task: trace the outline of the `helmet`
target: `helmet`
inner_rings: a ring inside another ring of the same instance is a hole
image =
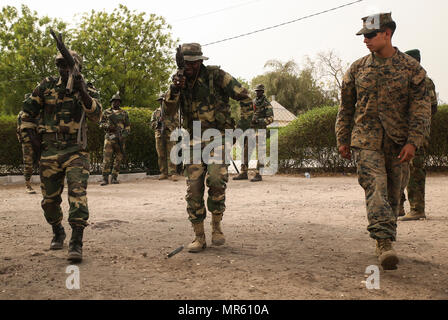
[[[260,84],[255,87],[255,91],[265,91],[265,88],[263,84]]]
[[[75,51],[69,50],[70,54],[71,54],[75,61],[78,65],[80,70],[82,69],[82,65],[83,61],[81,56]],[[56,57],[55,60],[56,65],[59,60],[64,60],[64,58],[60,52],[59,52]]]
[[[119,91],[117,91],[117,93],[110,99],[110,103],[111,102],[115,100],[119,100],[121,103],[121,98],[119,94]]]

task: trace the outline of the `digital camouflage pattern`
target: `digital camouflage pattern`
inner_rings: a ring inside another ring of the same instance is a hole
[[[386,25],[392,22],[393,22],[393,20],[391,16],[391,13],[379,13],[381,14],[376,14],[368,16],[362,18],[363,22],[363,27],[356,35],[368,34],[374,31],[378,31],[383,29]]]
[[[404,190],[407,189],[409,203],[410,205],[411,214],[418,214],[425,215],[425,192],[426,170],[425,164],[426,160],[426,151],[429,147],[430,135],[429,127],[425,134],[423,146],[416,151],[415,157],[411,160],[410,165],[403,170],[402,188],[401,195],[401,207],[403,208],[406,198]],[[431,112],[432,118],[437,111],[437,96],[434,83],[429,77],[426,77],[427,90],[431,104]]]
[[[87,126],[85,121],[81,122],[83,111],[90,120],[98,122],[101,115],[101,105],[99,101],[99,95],[92,85],[88,83],[88,92],[92,100],[92,108],[87,108],[82,101],[79,92],[76,90],[68,94],[61,78],[47,77],[35,89],[29,99],[24,101],[21,128],[36,128],[36,119],[38,119],[37,129],[42,137],[42,145],[40,165],[41,188],[43,197],[41,204],[46,219],[50,224],[55,225],[62,221],[61,196],[64,186],[64,177],[66,177],[68,186],[69,216],[68,221],[73,226],[86,226],[89,215],[86,194],[87,182],[89,175],[89,156],[82,143],[78,143],[78,131],[82,124],[85,130]]]
[[[274,121],[274,116],[273,109],[269,101],[264,94],[260,97],[258,97],[253,100],[253,113],[252,118],[250,122],[250,127],[254,129],[264,129]],[[241,172],[247,174],[250,155],[252,154],[253,150],[249,150],[249,144],[247,139],[244,139],[244,148],[242,152],[244,152],[243,157],[244,160],[241,166]],[[257,154],[265,155],[266,145],[257,142],[256,146]],[[258,174],[261,167],[263,167],[258,160],[255,172]],[[264,90],[264,86],[260,87],[260,85],[256,87],[259,90]],[[258,141],[259,136],[257,131],[256,136],[257,141]]]
[[[167,93],[165,103],[169,112],[174,112],[180,107],[183,119],[183,127],[189,132],[192,142],[193,121],[200,121],[202,132],[210,128],[218,129],[224,134],[225,129],[234,128],[233,120],[230,111],[229,98],[239,101],[242,110],[252,109],[252,102],[247,90],[232,76],[218,67],[201,65],[197,79],[193,82],[187,82],[186,88],[176,92],[171,88]],[[222,214],[225,209],[225,191],[228,180],[228,168],[226,164],[208,164],[203,163],[186,165],[185,174],[187,178],[187,209],[190,219],[193,223],[202,221],[207,217],[203,199],[205,190],[204,182],[209,186],[207,203],[209,211],[213,214]]]
[[[33,172],[35,157],[31,142],[29,137],[26,131],[21,131],[21,122],[22,124],[21,118],[23,114],[23,111],[20,111],[17,118],[17,128],[16,133],[19,143],[21,143],[22,149],[24,171],[25,182],[30,182]]]
[[[405,144],[412,144],[418,148],[423,145],[425,133],[430,125],[430,105],[427,93],[425,80],[426,72],[417,61],[396,49],[395,55],[386,59],[378,59],[373,53],[354,62],[344,76],[341,93],[341,103],[338,113],[335,127],[338,148],[342,145],[349,145],[354,149],[357,166],[359,183],[365,191],[369,224],[368,228],[371,237],[376,239],[389,238],[395,241],[396,233],[396,221],[400,202],[402,178],[402,169],[407,163],[400,165],[397,157]]]
[[[110,108],[103,112],[100,123],[100,127],[104,129],[106,133],[105,135],[103,151],[103,157],[102,172],[103,176],[111,175],[116,178],[120,171],[121,164],[125,156],[120,148],[119,133],[121,132],[122,138],[121,143],[123,151],[125,152],[125,139],[130,135],[130,122],[127,110]]]
[[[430,104],[426,92],[425,71],[416,60],[407,55],[402,53],[398,50],[393,57],[386,59],[380,59],[371,54],[354,62],[344,76],[341,93],[341,104],[337,115],[336,126],[337,146],[349,145],[363,149],[376,150],[382,150],[383,136],[387,135],[398,145],[412,144],[418,148],[423,145],[425,133],[430,125]]]
[[[151,126],[155,133],[156,147],[158,157],[158,161],[159,169],[161,174],[170,175],[176,174],[176,166],[170,159],[170,152],[177,142],[175,141],[170,141],[170,136],[172,132],[176,129],[179,123],[179,118],[177,112],[173,114],[167,114],[165,111],[165,118],[163,120],[165,127],[163,137],[161,130],[161,108],[159,107],[152,113],[151,122]]]

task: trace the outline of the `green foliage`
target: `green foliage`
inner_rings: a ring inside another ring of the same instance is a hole
[[[240,106],[239,102],[232,99],[229,99],[231,110],[231,116],[235,121],[237,124],[240,119]],[[249,90],[249,83],[245,80],[241,78],[238,77],[237,79],[240,84],[245,88]]]
[[[298,170],[317,171],[339,171],[354,170],[354,162],[343,159],[339,156],[336,146],[335,124],[338,108],[337,106],[328,107],[328,106],[313,109],[301,115],[287,126],[280,129],[279,134],[279,166],[282,171],[294,171]],[[434,117],[431,126],[431,139],[427,162],[428,167],[435,168],[448,168],[448,132],[447,128],[448,120],[448,105],[439,106],[439,110]]]
[[[150,125],[150,121],[152,113],[150,110],[143,108],[123,108],[128,111],[131,124],[131,133],[127,139],[126,144],[126,150],[128,162],[122,172],[134,172],[145,171],[151,174],[158,173],[157,155],[155,147],[155,141],[154,132]],[[2,142],[0,145],[0,175],[5,174],[17,174],[21,172],[22,168],[22,154],[21,147],[16,137],[16,116],[4,115],[0,117],[0,138]],[[104,131],[99,128],[98,124],[88,121],[88,148],[90,152],[91,168],[91,173],[100,173],[103,156],[104,135]]]
[[[85,77],[94,83],[101,93],[101,101],[105,107],[110,105],[109,100],[119,90],[123,105],[148,107],[155,109],[157,96],[161,90],[166,90],[169,77],[173,70],[174,64],[174,43],[169,32],[170,27],[163,18],[152,14],[148,16],[144,13],[131,12],[125,5],[120,5],[111,13],[94,11],[83,16],[80,26],[74,32],[73,48],[79,52],[84,57],[84,71]]]
[[[328,95],[326,91],[321,88],[313,77],[313,73],[312,69],[307,68],[299,70],[297,64],[293,61],[289,61],[283,64],[279,61],[275,60],[270,60],[264,66],[274,69],[252,79],[251,86],[254,87],[258,84],[264,84],[266,89],[265,93],[267,97],[275,96],[275,100],[277,101],[294,114],[296,115],[315,107],[328,104],[332,104],[332,100]]]
[[[34,87],[45,77],[56,74],[56,68],[54,62],[54,58],[57,52],[54,41],[49,32],[50,27],[63,32],[66,30],[66,24],[57,19],[51,19],[47,17],[38,17],[37,12],[31,12],[29,8],[23,4],[20,11],[14,7],[10,6],[6,6],[1,9],[0,16],[0,107],[0,113],[7,114],[17,114],[20,109],[25,94],[31,92]]]

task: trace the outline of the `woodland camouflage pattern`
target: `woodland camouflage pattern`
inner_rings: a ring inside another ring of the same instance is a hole
[[[120,167],[125,155],[121,152],[118,139],[119,139],[118,131],[121,131],[122,137],[125,138],[130,134],[130,119],[126,110],[109,108],[104,111],[100,123],[100,127],[106,131],[103,150],[103,157],[102,172],[103,176],[107,176],[112,173],[112,176],[116,178],[120,171]],[[125,142],[123,138],[121,142],[123,150],[125,152]]]
[[[230,114],[229,98],[239,101],[242,110],[252,109],[252,102],[247,90],[232,76],[218,67],[201,65],[198,76],[195,82],[187,82],[186,87],[178,92],[173,91],[173,86],[167,93],[165,102],[169,113],[181,108],[183,119],[183,127],[189,132],[192,140],[193,121],[200,121],[202,132],[210,128],[218,129],[224,134],[224,129],[234,129],[234,124]],[[205,182],[209,188],[207,204],[209,211],[215,215],[223,214],[225,207],[225,191],[228,180],[228,169],[226,164],[190,164],[186,166],[185,173],[187,180],[187,211],[191,222],[195,223],[203,221],[207,215],[204,203]],[[192,149],[190,154],[194,155]],[[181,95],[183,100],[181,104]]]
[[[176,165],[170,161],[170,152],[177,142],[175,141],[170,141],[170,136],[172,132],[176,129],[179,123],[179,118],[177,112],[169,114],[165,111],[164,123],[165,127],[163,136],[162,138],[161,125],[161,108],[159,107],[152,113],[151,122],[151,126],[154,131],[155,135],[156,144],[156,148],[158,156],[158,161],[159,169],[161,174],[171,175],[176,174]]]
[[[21,122],[22,124],[21,118],[23,114],[23,111],[20,111],[17,118],[17,128],[16,133],[19,143],[21,143],[22,149],[23,160],[24,168],[24,176],[26,182],[30,181],[33,173],[34,161],[34,156],[35,157],[33,148],[30,139],[27,132],[21,130]]]
[[[41,205],[46,219],[51,225],[57,225],[63,218],[60,204],[62,200],[61,196],[64,186],[64,177],[67,177],[69,209],[69,223],[73,226],[86,226],[89,215],[86,196],[87,182],[89,175],[89,158],[87,150],[83,150],[82,145],[77,143],[77,134],[80,127],[82,112],[83,110],[89,119],[96,122],[100,119],[101,111],[101,106],[98,93],[92,85],[88,84],[88,92],[93,101],[90,109],[86,108],[80,97],[79,92],[75,90],[70,94],[66,93],[65,86],[60,78],[48,77],[41,82],[34,90],[30,99],[24,101],[21,129],[30,128],[35,130],[36,126],[35,120],[38,119],[37,131],[42,135],[42,154],[40,164],[41,187],[43,198]],[[82,125],[86,127],[85,120]]]
[[[396,237],[396,222],[399,207],[402,176],[401,171],[409,163],[399,164],[398,155],[405,144],[413,144],[417,149],[423,145],[425,133],[429,130],[431,109],[425,83],[426,73],[417,61],[396,49],[395,55],[387,59],[380,59],[371,54],[354,62],[344,77],[341,92],[341,103],[337,117],[336,126],[337,146],[346,145],[353,147],[357,166],[359,183],[365,190],[366,202],[369,224],[368,229],[372,238],[377,239],[389,238],[394,241]]]

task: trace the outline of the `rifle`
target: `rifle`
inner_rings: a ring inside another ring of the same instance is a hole
[[[70,53],[70,52],[67,48],[63,42],[62,38],[62,34],[60,32],[57,37],[52,29],[49,30],[53,38],[55,39],[57,47],[69,67],[69,76],[66,87],[66,93],[71,94],[73,90],[74,79],[82,78],[78,64]]]

